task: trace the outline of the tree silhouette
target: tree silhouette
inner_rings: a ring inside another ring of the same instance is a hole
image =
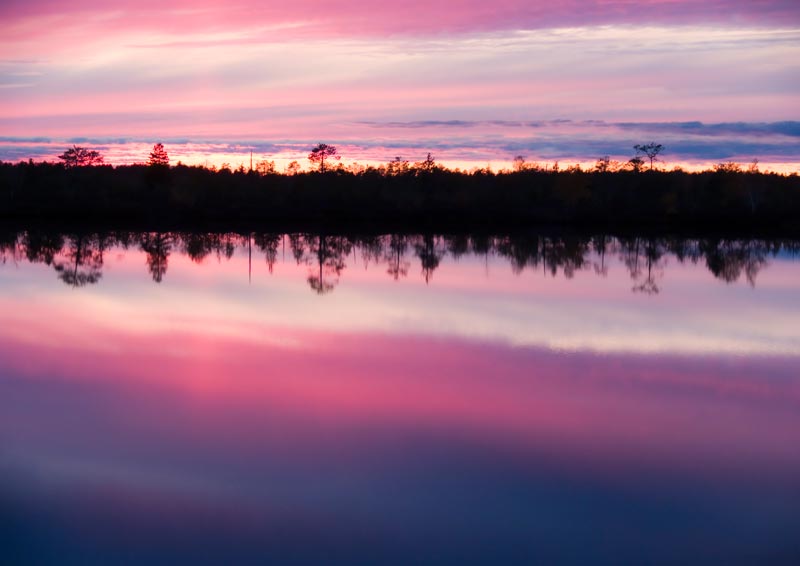
[[[330,145],[321,143],[314,147],[308,157],[309,161],[319,166],[319,171],[323,174],[325,171],[325,159],[339,159],[342,157],[338,154],[337,147]]]
[[[256,170],[261,176],[267,175],[276,174],[275,161],[263,160],[256,163]]]
[[[422,240],[415,245],[415,252],[417,256],[421,261],[422,271],[426,284],[429,283],[433,273],[439,265],[443,255],[436,249],[436,244],[433,236],[429,235],[425,235]]]
[[[628,269],[631,278],[635,283],[631,290],[635,293],[643,293],[649,295],[654,295],[660,292],[656,279],[662,277],[664,264],[662,260],[665,249],[663,243],[654,238],[641,238],[637,237],[620,240],[621,252],[621,258]],[[648,270],[645,276],[642,264],[643,260]]]
[[[660,291],[656,280],[656,276],[663,276],[661,259],[664,253],[663,247],[657,240],[650,238],[647,242],[644,253],[647,264],[647,275],[644,281],[633,287],[633,291],[653,295],[658,294]],[[654,269],[657,269],[657,273],[654,273]]]
[[[27,231],[22,238],[22,243],[25,249],[26,257],[30,263],[43,263],[48,266],[52,264],[54,260],[64,247],[64,235],[44,233],[37,231]]]
[[[280,234],[264,233],[266,234],[257,234],[254,239],[256,245],[265,255],[266,262],[268,266],[269,273],[273,274],[273,267],[277,259],[278,248],[284,237]]]
[[[401,277],[407,277],[410,262],[405,260],[405,255],[408,245],[406,236],[400,235],[392,235],[389,241],[389,248],[385,254],[386,260],[389,266],[386,272],[396,281]]]
[[[652,171],[654,167],[654,161],[658,160],[658,155],[663,151],[664,147],[662,144],[658,144],[654,142],[651,142],[646,144],[638,144],[633,146],[636,151],[645,155],[650,160],[650,170]]]
[[[595,262],[593,266],[595,273],[603,277],[607,277],[608,273],[608,267],[605,263],[605,256],[608,245],[608,240],[607,236],[603,234],[603,235],[593,238],[592,239],[592,247],[600,259],[599,263]]]
[[[767,265],[767,250],[763,244],[753,241],[719,241],[710,240],[701,243],[701,248],[706,258],[706,264],[708,268],[715,277],[729,283],[737,281],[743,272],[751,287],[755,287],[756,277],[760,270]]]
[[[88,284],[96,284],[102,276],[103,258],[105,243],[101,238],[87,237],[80,235],[71,239],[62,261],[54,260],[53,265],[59,277],[65,284],[75,287],[82,287]]]
[[[92,150],[74,145],[73,147],[67,150],[62,154],[57,157],[64,162],[65,167],[69,168],[85,166],[100,165],[104,162],[103,156],[97,150]]]
[[[386,169],[386,174],[389,176],[395,176],[404,174],[408,172],[409,168],[409,161],[402,159],[399,155],[387,164]]]
[[[424,172],[429,173],[433,171],[437,166],[434,158],[429,151],[424,161],[415,163],[415,168]]]
[[[148,165],[153,166],[169,166],[169,158],[167,153],[162,143],[156,143],[154,146],[152,151],[149,156]]]
[[[200,264],[212,251],[212,244],[210,235],[191,233],[183,236],[183,252],[194,262]]]
[[[170,235],[161,233],[151,234],[142,234],[140,246],[147,256],[146,261],[148,269],[152,276],[153,280],[157,283],[161,282],[167,270],[169,254],[172,246]]]
[[[594,171],[601,173],[608,172],[612,170],[612,163],[609,156],[607,155],[597,160],[596,165],[595,163]]]
[[[339,236],[319,236],[314,244],[314,238],[309,238],[312,249],[317,259],[317,270],[310,271],[307,280],[308,284],[317,294],[322,295],[331,292],[338,285],[341,272],[346,266],[346,259],[352,249],[352,245],[347,237]]]
[[[513,273],[517,275],[521,273],[526,267],[536,268],[542,259],[540,238],[535,235],[525,235],[527,236],[504,237],[498,239],[494,248],[497,254],[508,259]]]
[[[639,156],[635,156],[628,161],[627,164],[631,169],[632,171],[637,172],[641,172],[644,165],[644,161]]]

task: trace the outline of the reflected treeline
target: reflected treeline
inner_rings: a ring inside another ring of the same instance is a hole
[[[181,253],[197,264],[213,258],[220,262],[231,260],[237,253],[246,255],[250,273],[255,262],[265,262],[271,275],[277,262],[293,262],[307,267],[307,283],[312,291],[321,295],[334,291],[349,265],[360,265],[367,269],[380,269],[394,281],[415,276],[430,284],[444,259],[459,261],[463,256],[483,257],[488,267],[489,257],[505,259],[515,275],[531,270],[547,276],[571,279],[580,271],[606,277],[613,262],[623,266],[629,274],[633,293],[658,294],[664,282],[666,267],[670,262],[704,264],[713,276],[728,283],[743,280],[754,287],[759,272],[767,266],[770,258],[778,254],[797,255],[800,251],[800,242],[795,240],[699,239],[644,237],[513,235],[500,236],[478,235],[402,235],[345,236],[308,233],[250,233],[117,232],[85,234],[57,234],[33,231],[0,234],[0,264],[25,262],[50,266],[64,284],[77,287],[98,283],[102,279],[105,257],[112,250],[140,250],[145,255],[145,266],[154,282],[161,283],[168,274],[170,256]]]

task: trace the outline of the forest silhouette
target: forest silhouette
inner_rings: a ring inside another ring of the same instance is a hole
[[[470,229],[479,226],[502,227],[540,224],[710,228],[758,227],[794,231],[800,228],[800,176],[760,172],[755,162],[747,169],[735,163],[722,163],[707,172],[656,169],[663,146],[654,142],[634,146],[637,154],[625,164],[601,157],[593,168],[546,166],[527,163],[522,155],[514,159],[513,169],[496,172],[486,167],[465,171],[445,169],[432,156],[413,164],[399,157],[377,168],[330,162],[340,157],[335,146],[319,143],[308,156],[314,170],[304,172],[296,161],[279,174],[273,162],[263,161],[236,170],[170,164],[164,145],[156,144],[147,165],[106,166],[97,151],[73,147],[59,157],[64,163],[0,163],[0,219],[137,225],[143,227],[157,223],[198,229],[216,223],[349,226],[365,225],[405,229],[442,226]]]

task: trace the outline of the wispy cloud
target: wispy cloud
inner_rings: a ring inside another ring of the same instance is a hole
[[[89,29],[104,28],[110,32],[135,29],[165,33],[175,36],[203,33],[218,33],[233,29],[246,30],[267,26],[269,32],[281,39],[296,37],[320,37],[408,35],[417,36],[487,31],[629,24],[731,24],[739,26],[768,25],[797,25],[800,21],[800,10],[795,0],[708,0],[701,2],[690,0],[566,0],[557,3],[533,0],[496,0],[491,3],[480,0],[462,0],[455,6],[451,0],[397,0],[391,3],[343,0],[333,5],[323,0],[295,0],[289,5],[278,1],[230,0],[224,3],[208,0],[163,3],[152,0],[120,0],[99,4],[87,0],[59,3],[46,0],[31,0],[26,2],[6,2],[0,9],[9,30],[16,35],[36,33],[35,22],[45,20],[53,27]]]

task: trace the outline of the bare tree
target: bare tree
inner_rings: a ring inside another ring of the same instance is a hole
[[[104,161],[103,156],[97,151],[73,145],[75,146],[67,150],[57,158],[63,160],[65,167],[70,168],[84,166],[101,165]]]
[[[308,157],[309,161],[319,166],[319,171],[323,174],[325,171],[325,159],[339,159],[342,157],[338,154],[337,147],[330,145],[321,143],[314,147]]]
[[[664,150],[664,146],[662,144],[658,144],[654,142],[651,142],[646,144],[638,144],[633,146],[636,151],[645,155],[650,160],[650,170],[652,171],[654,167],[654,162],[658,160],[658,155]]]

